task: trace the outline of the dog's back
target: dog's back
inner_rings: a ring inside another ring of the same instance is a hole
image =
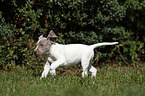
[[[59,56],[63,55],[64,56],[66,61],[66,65],[76,64],[80,62],[84,54],[84,56],[89,56],[87,55],[93,54],[93,50],[94,49],[90,48],[90,46],[82,44],[69,44],[67,45],[57,44],[52,46],[54,47],[52,48],[56,49],[55,48],[57,49],[56,51],[54,50],[52,51],[55,51],[56,54],[56,52],[57,51],[57,54],[61,55]]]

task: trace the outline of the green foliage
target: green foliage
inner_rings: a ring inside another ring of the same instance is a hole
[[[25,0],[22,5],[16,0],[11,1],[13,2],[8,3],[7,1],[3,1],[10,5],[15,6],[12,8],[14,13],[11,16],[11,18],[2,14],[6,21],[2,20],[0,24],[0,45],[1,43],[0,50],[0,58],[1,56],[0,63],[1,69],[8,69],[12,66],[19,65],[24,65],[28,68],[36,67],[41,68],[41,64],[40,62],[42,59],[35,57],[33,51],[35,47],[35,44],[39,35],[47,36],[47,35],[50,30],[54,30],[54,31],[59,37],[56,41],[63,44],[74,43],[81,43],[90,45],[99,42],[110,42],[117,41],[120,43],[116,47],[112,46],[95,49],[95,54],[99,56],[99,61],[103,61],[109,59],[114,59],[119,62],[122,61],[129,65],[134,65],[135,67],[138,61],[144,61],[144,57],[145,28],[144,30],[145,22],[145,2],[141,0],[128,0],[124,1],[114,0],[61,0],[58,1],[54,0]],[[1,12],[5,13],[4,10],[0,9],[0,13]],[[127,63],[131,61],[131,64]]]
[[[12,60],[18,59],[18,57],[15,53],[14,51],[18,49],[14,46],[12,42],[14,41],[14,40],[13,36],[14,38],[13,29],[15,30],[15,26],[11,24],[9,24],[5,25],[7,24],[2,25],[4,24],[0,25],[1,34],[0,32],[1,40],[0,38],[1,42],[2,45],[0,47],[0,57],[1,57],[0,61],[1,67],[6,66],[6,67],[10,67],[11,65],[15,65],[14,61]],[[4,22],[4,19],[1,21]],[[4,63],[8,62],[7,63],[7,64]],[[11,47],[12,46],[14,47]]]
[[[33,52],[35,47],[34,36],[36,34],[35,32],[39,31],[39,34],[43,34],[45,31],[45,30],[41,28],[39,23],[38,20],[40,17],[40,11],[35,12],[33,9],[31,10],[32,7],[29,2],[28,4],[27,2],[26,6],[21,9],[17,9],[20,11],[16,14],[15,25],[13,24],[6,24],[3,19],[1,26],[0,27],[1,32],[0,34],[2,43],[0,51],[1,61],[0,60],[1,68],[4,69],[9,69],[13,67],[17,67],[14,65],[24,65],[28,68],[30,68],[34,65],[38,64],[38,61],[42,59],[37,60],[37,58],[34,57],[34,52]],[[37,61],[36,63],[36,59]]]

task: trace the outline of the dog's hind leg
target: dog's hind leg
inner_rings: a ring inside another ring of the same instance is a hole
[[[91,66],[90,67],[89,71],[92,73],[92,77],[96,77],[97,69],[95,67]]]
[[[95,76],[97,71],[97,69],[92,66],[90,62],[94,55],[94,54],[93,50],[87,50],[83,57],[82,57],[81,61],[83,69],[82,76],[82,77],[87,76],[88,76],[88,72],[87,74],[88,70],[92,73],[92,76]]]
[[[87,73],[88,69],[88,65],[82,65],[83,68],[82,77],[88,76],[88,71]]]
[[[81,61],[82,68],[83,72],[82,73],[82,77],[88,76],[88,71],[90,62],[90,58],[89,60],[86,56],[84,56]]]

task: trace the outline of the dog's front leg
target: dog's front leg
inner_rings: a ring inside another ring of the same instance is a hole
[[[51,64],[50,70],[50,74],[53,76],[57,75],[56,74],[55,68],[56,70],[56,68],[65,64],[65,59],[63,58],[61,58],[57,60]]]
[[[48,73],[50,70],[50,65],[48,61],[47,61],[44,67],[44,71],[42,72],[42,76],[39,78],[41,79],[45,77],[46,78]]]
[[[45,77],[46,78],[50,70],[50,64],[51,63],[54,61],[49,57],[47,58],[46,56],[47,60],[46,58],[46,63],[44,67],[44,71],[42,72],[42,76],[39,78],[41,79]],[[49,63],[49,62],[50,62],[50,63]]]

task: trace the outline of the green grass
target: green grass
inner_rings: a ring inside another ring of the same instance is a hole
[[[140,68],[134,69],[136,68],[122,67],[109,66],[107,67],[98,68],[97,67],[98,71],[96,78],[91,78],[91,76],[83,78],[81,78],[81,73],[79,72],[73,71],[69,72],[66,74],[58,74],[58,75],[54,77],[48,76],[48,78],[41,80],[39,80],[40,74],[36,76],[33,75],[32,71],[25,71],[25,70],[9,72],[0,72],[0,95],[3,96],[144,96],[145,94],[145,70],[144,68]]]

